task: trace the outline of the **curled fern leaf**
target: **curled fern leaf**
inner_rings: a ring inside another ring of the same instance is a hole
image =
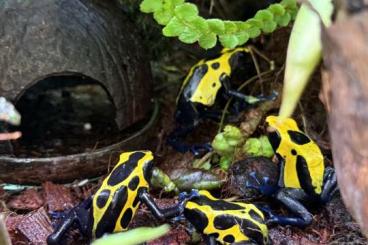
[[[290,21],[294,19],[298,9],[296,0],[283,0],[279,3],[270,5],[268,8],[258,11],[254,17],[245,21],[226,21],[214,18],[210,19],[205,19],[200,16],[197,6],[191,3],[187,3],[183,0],[143,0],[140,6],[142,12],[147,13],[153,13],[154,18],[159,24],[164,26],[163,31],[163,35],[169,37],[178,37],[183,43],[193,43],[198,42],[202,48],[207,49],[214,47],[219,39],[221,45],[227,48],[233,48],[237,46],[245,44],[250,38],[254,38],[258,36],[262,33],[272,33],[276,28],[288,25]]]

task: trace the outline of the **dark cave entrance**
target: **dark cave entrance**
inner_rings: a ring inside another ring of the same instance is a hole
[[[120,134],[115,120],[116,110],[110,95],[102,84],[97,81],[85,76],[77,74],[72,75],[53,75],[38,81],[24,92],[17,101],[16,106],[22,116],[22,125],[18,128],[23,134],[21,139],[13,143],[11,151],[18,157],[44,157],[57,156],[92,151],[98,148],[111,145],[113,136]]]

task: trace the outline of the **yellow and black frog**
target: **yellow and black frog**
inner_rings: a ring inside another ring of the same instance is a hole
[[[186,203],[184,207],[184,217],[193,225],[195,229],[203,235],[207,244],[214,245],[218,243],[223,244],[269,244],[268,229],[266,225],[263,213],[255,205],[239,202],[233,202],[213,197],[208,191],[203,190],[199,191],[197,196],[192,196]]]
[[[303,228],[312,222],[312,214],[307,210],[303,204],[323,204],[329,201],[333,195],[337,190],[337,181],[334,169],[330,167],[325,167],[324,158],[317,144],[300,130],[294,120],[290,118],[282,120],[275,116],[269,116],[265,119],[268,124],[268,138],[279,161],[279,180],[277,184],[271,184],[268,177],[257,176],[256,172],[251,174],[251,180],[247,181],[246,186],[252,188],[256,189],[263,194],[274,197],[297,216],[277,216],[267,210],[269,217],[268,222],[273,222],[284,225],[295,225]]]
[[[172,207],[161,209],[156,205],[149,193],[149,181],[151,177],[153,165],[153,156],[151,151],[135,151],[133,152],[126,152],[121,154],[120,159],[112,171],[103,181],[95,195],[86,200],[79,205],[70,210],[47,240],[47,244],[60,244],[64,235],[72,225],[76,224],[82,234],[91,239],[99,238],[106,233],[113,233],[122,231],[127,229],[129,224],[141,202],[145,204],[157,219],[162,219],[176,217],[181,214],[184,208],[185,197],[176,205]],[[190,198],[190,194],[186,196]]]
[[[252,51],[247,46],[234,49],[223,49],[219,56],[214,58],[201,60],[191,68],[184,81],[177,98],[177,104],[175,116],[177,127],[169,136],[168,142],[176,151],[183,152],[191,151],[194,155],[198,155],[212,149],[210,144],[199,144],[191,145],[183,142],[184,138],[204,119],[210,119],[219,120],[223,111],[214,109],[216,102],[225,101],[230,98],[234,98],[234,102],[230,108],[233,114],[237,114],[253,104],[263,101],[273,99],[277,96],[275,93],[269,97],[261,96],[256,97],[248,96],[236,90],[232,81],[233,77],[241,76],[245,80],[244,76],[239,74],[246,74],[247,78],[256,74],[250,74],[254,69],[250,53]]]

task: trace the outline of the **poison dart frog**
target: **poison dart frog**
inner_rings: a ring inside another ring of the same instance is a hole
[[[323,204],[329,201],[337,190],[337,181],[334,169],[330,167],[325,167],[324,158],[318,145],[298,128],[297,124],[293,119],[289,118],[282,120],[275,116],[269,116],[265,119],[268,124],[268,137],[270,142],[279,161],[279,179],[276,187],[269,184],[268,178],[258,179],[256,185],[247,183],[248,187],[257,189],[263,194],[274,197],[297,216],[278,216],[269,212],[270,219],[267,221],[278,223],[284,225],[295,225],[303,228],[312,222],[312,215],[303,204],[305,203],[318,204]],[[252,178],[256,178],[255,174]]]
[[[126,230],[135,213],[141,202],[145,204],[157,219],[162,219],[175,217],[181,214],[183,210],[185,199],[181,200],[177,205],[164,209],[160,209],[149,194],[149,181],[151,177],[153,165],[153,156],[151,151],[135,151],[122,153],[119,161],[108,176],[104,180],[95,195],[73,208],[59,224],[53,233],[47,239],[48,244],[60,244],[64,235],[70,227],[74,224],[80,229],[81,233],[91,239],[99,238],[106,233],[113,233]]]
[[[265,223],[264,214],[255,205],[239,202],[232,202],[215,198],[208,191],[202,190],[198,192],[199,195],[191,197],[186,203],[184,207],[184,216],[194,227],[197,231],[203,234],[207,244],[214,245],[218,242],[221,244],[269,244],[268,228]]]
[[[250,48],[246,47],[241,47],[234,49],[223,49],[219,56],[211,59],[205,59],[200,61],[191,68],[185,79],[177,97],[175,117],[177,124],[176,129],[169,135],[168,142],[174,149],[180,152],[184,152],[191,151],[195,156],[212,150],[210,144],[199,144],[191,145],[183,142],[184,138],[204,119],[209,119],[220,120],[222,111],[215,109],[215,102],[221,101],[225,101],[230,98],[235,98],[230,108],[233,114],[237,114],[251,105],[262,101],[274,99],[276,96],[276,92],[269,96],[260,96],[256,97],[248,96],[234,89],[231,78],[237,76],[240,70],[249,77],[256,74],[251,74],[254,66],[251,59]]]

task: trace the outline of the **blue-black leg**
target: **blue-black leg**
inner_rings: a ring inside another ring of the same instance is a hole
[[[183,153],[190,151],[196,156],[199,156],[213,150],[209,143],[192,145],[184,142],[186,136],[190,134],[194,129],[201,121],[203,116],[202,113],[207,114],[208,117],[217,117],[217,115],[211,111],[205,112],[207,111],[199,106],[196,106],[192,103],[181,98],[178,103],[175,117],[178,125],[174,130],[169,136],[167,142],[170,145],[177,151]]]
[[[183,213],[186,201],[192,198],[197,195],[199,194],[195,192],[188,193],[185,197],[179,198],[179,203],[171,207],[170,207],[163,209],[159,208],[151,196],[147,191],[147,190],[143,189],[140,193],[140,199],[148,208],[151,212],[158,220],[162,220],[169,219],[180,216]]]
[[[167,141],[169,145],[170,145],[177,151],[183,153],[190,151],[193,155],[198,156],[199,156],[208,152],[212,151],[212,147],[210,143],[198,144],[188,144],[184,142],[184,140],[185,136],[189,134],[194,129],[194,125],[184,125],[186,126],[181,126],[175,129],[173,133],[170,134]]]
[[[57,226],[53,233],[48,236],[47,240],[47,244],[52,245],[56,245],[61,244],[63,238],[66,233],[73,225],[77,224],[82,234],[89,237],[89,216],[90,218],[89,209],[92,202],[92,198],[88,199],[72,209],[69,212],[61,221]]]
[[[286,206],[290,211],[297,216],[285,216],[275,215],[271,212],[269,215],[268,223],[276,223],[282,225],[288,225],[297,226],[303,228],[311,224],[313,219],[312,215],[297,199],[289,193],[288,189],[281,189],[276,195],[276,199]],[[306,195],[302,189],[295,189],[295,193],[299,191],[300,197]]]
[[[276,193],[279,188],[276,184],[271,183],[270,178],[268,177],[263,176],[261,177],[257,177],[257,173],[255,172],[251,172],[249,175],[249,179],[245,182],[246,188],[251,188],[256,190],[265,196],[271,196]]]
[[[268,96],[260,95],[254,97],[252,96],[248,96],[236,91],[231,90],[227,93],[235,99],[234,104],[233,102],[230,108],[230,110],[231,114],[236,115],[249,108],[251,105],[263,102],[268,101],[274,100],[277,96],[278,95],[274,90],[272,94]]]
[[[324,178],[324,182],[322,192],[320,196],[322,204],[324,204],[330,201],[335,193],[337,192],[338,188],[336,174],[334,169],[330,167],[326,167],[325,169]]]

